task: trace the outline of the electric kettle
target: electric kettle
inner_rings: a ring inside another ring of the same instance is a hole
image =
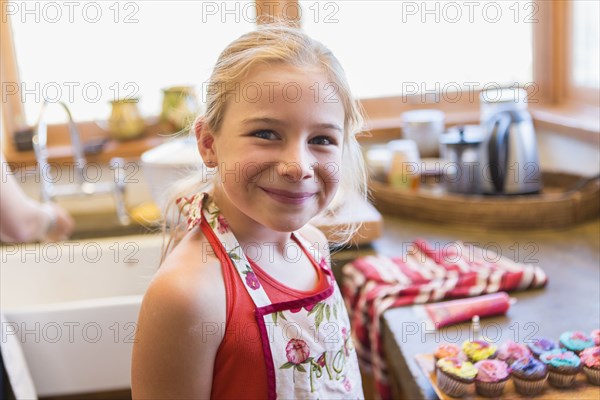
[[[539,193],[543,187],[534,128],[531,116],[525,109],[516,108],[510,109],[504,109],[489,116],[483,124],[487,136],[482,147],[482,152],[480,160],[480,189],[482,194],[501,194],[505,195],[518,194],[532,194]]]

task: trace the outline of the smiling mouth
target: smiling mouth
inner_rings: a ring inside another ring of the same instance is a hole
[[[316,192],[294,192],[276,189],[266,188],[260,187],[266,194],[277,201],[288,204],[301,204],[307,201],[316,195]]]

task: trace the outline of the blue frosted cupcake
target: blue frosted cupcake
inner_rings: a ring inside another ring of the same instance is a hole
[[[566,388],[571,386],[575,382],[577,374],[581,371],[581,362],[578,356],[571,351],[566,351],[562,349],[556,349],[540,354],[540,360],[547,366],[549,373],[548,381],[551,385],[558,388]]]
[[[540,358],[539,357],[542,353],[556,349],[558,347],[557,343],[553,340],[548,338],[540,337],[542,338],[535,338],[532,342],[528,344],[528,347],[536,358]]]
[[[546,365],[540,361],[532,357],[525,357],[516,360],[511,365],[511,375],[516,391],[521,394],[529,396],[535,395],[541,392],[548,377],[548,371]]]
[[[560,335],[559,341],[561,347],[578,354],[582,351],[587,348],[594,347],[594,342],[592,338],[582,332],[576,331],[567,331]]]

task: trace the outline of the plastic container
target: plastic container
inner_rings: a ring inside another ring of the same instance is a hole
[[[371,178],[381,182],[386,182],[391,164],[392,154],[387,145],[375,145],[366,150],[365,157],[366,164]]]
[[[391,162],[388,174],[388,181],[391,186],[397,189],[416,190],[420,184],[420,157],[416,142],[412,140],[403,139],[405,140],[395,140],[388,143],[388,147],[391,153]]]

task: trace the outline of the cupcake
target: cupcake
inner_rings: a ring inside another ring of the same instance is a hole
[[[596,329],[591,332],[591,335],[590,335],[594,342],[595,346],[600,346],[600,329]]]
[[[470,362],[461,360],[456,357],[441,358],[437,363],[437,370],[436,374],[438,387],[445,393],[454,397],[460,397],[465,394],[470,384],[472,384],[477,374],[477,369]]]
[[[558,347],[555,341],[551,339],[547,338],[536,338],[532,342],[528,344],[528,348],[537,359],[542,353],[556,349]]]
[[[577,373],[581,370],[581,363],[579,358],[575,353],[561,349],[554,349],[540,355],[540,361],[546,364],[549,372],[549,377],[548,379],[551,385],[560,388],[570,387],[575,381]]]
[[[498,351],[496,357],[500,360],[505,361],[509,366],[516,360],[522,358],[529,357],[531,354],[530,350],[525,346],[521,344],[516,343],[512,341],[508,341],[499,346]]]
[[[474,365],[478,370],[475,380],[475,387],[478,394],[485,397],[497,397],[501,396],[509,376],[508,364],[503,361],[490,359],[486,359],[478,362]]]
[[[486,359],[490,358],[494,358],[496,351],[496,346],[493,345],[483,340],[476,340],[474,341],[468,341],[464,342],[462,346],[462,350],[467,356],[471,362],[477,362]]]
[[[529,396],[535,395],[541,392],[548,377],[548,371],[546,365],[533,357],[524,357],[514,361],[510,367],[511,371],[511,375],[516,391],[521,394]]]
[[[458,357],[460,352],[460,348],[456,345],[452,344],[444,344],[439,345],[434,353],[434,360],[435,358],[434,367],[434,371],[437,367],[437,361],[443,358],[450,357]]]
[[[580,353],[580,360],[583,365],[583,369],[586,376],[589,382],[595,385],[600,385],[600,345],[595,347],[587,348]]]
[[[593,347],[594,343],[593,339],[582,332],[576,331],[567,331],[560,335],[559,342],[561,347],[573,352],[577,354],[586,348]]]

